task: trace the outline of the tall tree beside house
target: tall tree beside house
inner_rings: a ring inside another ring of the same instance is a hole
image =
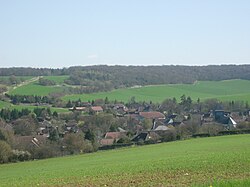
[[[93,144],[96,140],[96,138],[94,132],[90,129],[88,129],[85,133],[85,139],[86,139],[92,142]]]
[[[90,144],[87,140],[85,141],[84,142],[84,137],[82,133],[70,133],[66,134],[63,140],[63,144],[65,148],[65,151],[67,151],[71,154],[80,153],[88,152],[92,152],[93,151],[93,147],[91,143]]]
[[[181,99],[180,106],[181,104],[184,108],[184,110],[190,110],[192,104],[192,100],[190,96],[186,97],[184,93],[180,98]]]
[[[170,116],[173,113],[179,113],[180,111],[179,107],[177,103],[176,98],[172,98],[174,99],[168,99],[164,100],[160,106],[160,108],[159,108],[161,112],[167,112]]]
[[[49,136],[48,139],[52,141],[58,141],[59,139],[59,133],[57,128],[53,128],[53,126],[49,132]]]

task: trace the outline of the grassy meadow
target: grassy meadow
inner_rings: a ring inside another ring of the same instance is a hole
[[[55,92],[59,92],[63,90],[62,87],[52,86],[42,86],[37,83],[37,82],[33,82],[27,85],[21,86],[9,92],[9,94],[14,95],[31,95],[46,96],[51,93]]]
[[[134,96],[137,101],[146,101],[161,102],[167,98],[171,98],[176,97],[177,101],[183,93],[187,96],[191,96],[192,100],[196,100],[199,98],[203,100],[211,98],[216,98],[223,101],[229,101],[233,100],[246,101],[250,102],[250,81],[246,80],[227,80],[225,81],[199,81],[194,84],[181,84],[165,85],[143,86],[145,87],[131,88],[119,89],[108,92],[103,92],[91,94],[82,94],[68,95],[63,97],[63,100],[78,100],[79,98],[83,101],[93,100],[98,99],[105,99],[106,96],[111,100],[123,101],[126,102],[130,100]]]
[[[0,109],[3,108],[7,108],[11,106],[11,104],[7,102],[3,101],[0,100]]]
[[[193,139],[152,145],[131,147],[107,151],[100,151],[96,153],[34,161],[20,163],[0,165],[0,185],[3,186],[211,186],[250,186],[250,135],[233,135],[227,136]]]
[[[68,76],[44,76],[43,78],[55,81],[58,84],[55,86],[43,86],[38,84],[38,81],[36,81],[29,83],[29,84],[18,87],[17,88],[10,91],[9,94],[16,95],[14,94],[21,95],[32,95],[45,96],[50,94],[51,93],[57,92],[61,92],[63,91],[63,87],[62,85],[64,81],[64,80],[68,78]]]
[[[89,101],[97,99],[105,99],[107,96],[109,100],[115,100],[120,101],[127,102],[133,97],[135,97],[136,101],[144,101],[161,102],[167,98],[171,98],[175,97],[178,101],[180,99],[181,95],[185,94],[186,96],[190,96],[195,102],[199,97],[201,101],[212,98],[216,98],[222,101],[248,101],[250,104],[250,81],[246,80],[227,80],[223,81],[198,81],[194,84],[181,84],[155,85],[139,87],[118,89],[107,92],[103,92],[88,94],[74,94],[63,96],[62,100],[66,101],[71,100],[76,100],[80,99],[83,101]],[[45,96],[55,92],[62,92],[68,85],[64,85],[64,80],[68,78],[68,76],[44,76],[44,78],[55,81],[58,84],[55,86],[45,86],[39,85],[37,80],[20,86],[14,89],[10,89],[9,94],[28,95],[34,95]],[[21,106],[14,106],[17,108],[24,107],[20,105]],[[0,107],[4,105],[0,103]]]

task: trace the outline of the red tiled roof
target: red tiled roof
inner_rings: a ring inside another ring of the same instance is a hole
[[[160,113],[162,112],[158,112],[154,111],[156,112],[140,112],[139,115],[145,118],[150,119],[164,119],[165,118],[164,114]]]
[[[103,108],[100,106],[93,106],[90,108],[94,111],[98,112],[99,111],[103,111]]]

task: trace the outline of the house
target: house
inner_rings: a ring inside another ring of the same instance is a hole
[[[229,117],[229,121],[228,124],[229,126],[233,126],[235,128],[237,124],[232,117]]]
[[[74,121],[70,121],[64,125],[64,131],[66,132],[70,132],[77,133],[79,131],[78,126],[78,124]]]
[[[73,107],[68,109],[71,111],[85,111],[86,109],[86,107]]]
[[[152,131],[147,131],[149,132],[142,132],[135,136],[131,141],[136,142],[140,142],[151,141],[155,141],[155,142],[160,140],[161,136],[160,136],[156,133]]]
[[[125,112],[129,111],[128,110],[128,108],[123,104],[114,104],[116,105],[112,108],[115,110],[119,110],[120,109]]]
[[[154,111],[150,112],[140,112],[139,115],[144,118],[147,119],[153,119],[151,120],[158,119],[165,119],[165,115],[160,112]]]
[[[117,104],[113,107],[113,111],[114,109],[116,111],[116,115],[120,117],[124,116],[124,113],[125,115],[128,111],[128,109],[125,105],[121,104]]]
[[[104,137],[106,139],[113,139],[117,141],[121,138],[126,136],[126,132],[107,132]]]
[[[126,135],[127,132],[107,132],[104,137],[104,138],[100,140],[100,144],[103,146],[107,145],[111,145],[115,143],[120,139],[127,136]]]
[[[39,147],[44,144],[46,143],[47,139],[46,137],[37,135],[35,136],[15,136],[14,139],[14,143],[15,145],[13,146],[22,147]]]
[[[98,114],[98,113],[103,112],[103,108],[100,106],[92,106],[90,109],[91,111]]]
[[[159,126],[152,130],[157,131],[164,131],[169,130],[169,127],[163,125],[159,125]]]
[[[237,124],[230,114],[230,112],[226,112],[222,110],[215,110],[214,113],[214,120],[219,123],[226,125],[228,127],[232,127],[230,126],[236,127]]]
[[[50,122],[46,120],[42,121],[44,122],[39,122],[39,127],[37,131],[37,134],[40,135],[45,135],[43,136],[47,137],[49,136],[49,132],[52,128],[52,126],[51,122]]]

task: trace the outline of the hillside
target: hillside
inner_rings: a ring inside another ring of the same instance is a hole
[[[46,79],[54,81],[57,84],[53,86],[45,86],[38,84],[38,79],[29,83],[29,84],[22,85],[10,91],[9,94],[13,95],[17,94],[18,95],[32,95],[45,96],[51,93],[62,92],[63,90],[63,84],[64,80],[68,78],[68,76],[45,76]]]
[[[174,98],[179,99],[181,95],[186,94],[184,95],[190,96],[193,100],[197,100],[199,98],[203,100],[211,98],[216,98],[223,101],[246,101],[250,102],[250,81],[246,80],[229,80],[225,81],[199,81],[194,84],[179,84],[157,85],[147,86],[132,88],[119,89],[108,92],[104,92],[89,94],[82,94],[68,95],[63,97],[63,100],[76,100],[80,99],[84,101],[99,99],[105,99],[106,96],[110,100],[115,100],[119,101],[128,102],[133,96],[138,101],[146,101],[161,102],[167,98]]]
[[[195,139],[138,147],[126,148],[109,151],[100,151],[96,153],[36,161],[12,164],[0,165],[0,176],[1,186],[146,186],[179,186],[202,185],[218,184],[226,186],[230,185],[234,186],[241,185],[250,186],[250,180],[249,176],[250,170],[250,159],[249,161],[250,148],[249,135],[235,135],[229,136]]]
[[[73,86],[63,83],[69,76],[48,76],[44,77],[45,79],[52,80],[57,84],[53,86],[46,86],[38,84],[36,77],[29,80],[25,84],[23,83],[15,87],[10,87],[8,94],[13,95],[27,95],[48,96],[54,93],[58,95],[64,102],[68,102],[69,100],[74,101],[81,99],[81,101],[90,101],[98,99],[105,99],[106,97],[111,101],[117,100],[118,101],[126,102],[130,101],[133,96],[136,101],[156,102],[160,103],[166,99],[175,97],[178,101],[183,94],[191,97],[195,102],[198,98],[202,101],[208,99],[215,98],[221,101],[237,101],[250,102],[250,80],[242,80],[234,79],[236,80],[213,81],[198,81],[193,84],[172,84],[144,86],[140,86],[129,88],[115,89],[111,91],[104,92],[100,92],[88,94],[69,94],[69,88],[75,87],[77,88],[79,86]],[[20,109],[25,107],[34,108],[34,106],[11,105],[7,102],[1,101],[0,106],[10,106],[14,108]],[[55,108],[56,111],[62,111],[64,110]],[[69,95],[62,96],[67,93]]]

